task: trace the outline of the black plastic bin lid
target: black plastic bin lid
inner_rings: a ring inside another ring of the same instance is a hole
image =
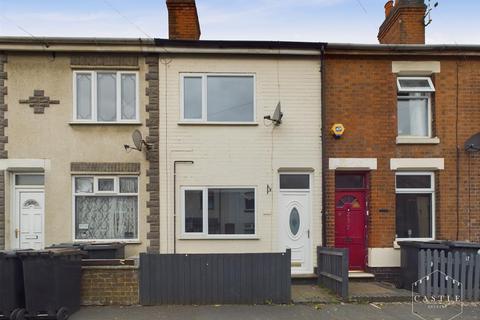
[[[476,249],[480,249],[480,243],[476,243],[463,241],[449,241],[448,244],[448,246],[456,248],[463,248]]]
[[[17,252],[17,255],[21,257],[25,257],[46,256],[50,257],[57,256],[66,256],[81,255],[85,255],[85,252],[81,251],[81,250],[73,248],[50,248],[52,249],[41,250],[21,251]]]
[[[399,241],[398,244],[402,247],[414,247],[422,249],[449,249],[448,243],[444,241]]]
[[[82,248],[82,249],[87,251],[102,250],[116,250],[125,247],[126,244],[125,243],[121,243],[118,242],[114,243],[93,243],[85,244]]]
[[[18,256],[17,255],[15,251],[0,251],[0,259],[10,258],[14,258]]]

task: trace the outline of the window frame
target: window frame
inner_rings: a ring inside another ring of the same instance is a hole
[[[436,230],[436,225],[435,221],[436,217],[435,210],[436,195],[435,186],[435,173],[427,171],[404,171],[400,172],[396,172],[395,177],[395,202],[396,200],[396,194],[431,194],[431,225],[432,235],[431,237],[413,238],[395,238],[395,242],[402,241],[426,241],[435,240]],[[397,176],[402,175],[407,175],[416,176],[414,175],[423,176],[430,176],[431,180],[431,188],[397,188]],[[397,230],[394,231],[397,233]],[[394,213],[397,214],[397,212]]]
[[[99,175],[94,175],[91,174],[87,175],[72,175],[72,188],[71,192],[72,196],[72,241],[79,242],[92,242],[101,243],[112,242],[131,243],[135,244],[140,243],[140,188],[139,190],[140,183],[140,176],[134,175],[119,175],[115,176]],[[76,234],[76,211],[75,213],[76,196],[94,196],[98,197],[105,196],[105,197],[112,196],[128,197],[137,196],[137,222],[136,231],[137,237],[130,239],[77,239]],[[137,178],[137,193],[120,193],[119,179],[124,178]],[[76,178],[93,178],[93,193],[77,193],[75,183]],[[97,191],[98,182],[98,178],[111,178],[115,178],[114,183],[114,193],[108,192]]]
[[[187,124],[217,124],[228,125],[257,124],[256,89],[256,74],[252,73],[200,73],[180,73],[180,123]],[[208,121],[207,117],[208,109],[207,111],[208,101],[207,93],[208,89],[208,82],[207,80],[209,76],[238,77],[252,77],[253,81],[253,121]],[[185,91],[184,86],[184,79],[191,77],[202,78],[202,117],[199,119],[189,119],[184,117],[184,95]]]
[[[436,91],[431,78],[429,77],[397,77],[397,137],[402,138],[411,139],[428,139],[432,138],[433,133],[433,129],[432,100],[432,94]],[[399,107],[398,100],[423,100],[425,99],[427,100],[427,136],[403,135],[399,134],[398,120],[399,114]],[[428,90],[424,90],[424,87],[420,87],[404,89],[401,87],[400,82],[402,80],[427,80],[431,88]],[[422,95],[416,96],[403,96],[398,94],[401,93],[418,93]]]
[[[431,78],[429,77],[418,77],[410,76],[408,77],[397,77],[397,88],[398,92],[409,92],[407,93],[414,92],[424,92],[422,93],[429,92],[436,92],[435,87]],[[426,89],[426,87],[421,87],[403,88],[399,82],[403,80],[424,80],[428,81],[430,89]]]
[[[130,70],[75,70],[73,73],[73,118],[72,123],[99,124],[138,124],[140,120],[139,109],[140,102],[139,91],[139,72]],[[116,73],[116,119],[113,121],[98,121],[97,94],[98,94],[97,87],[97,75],[100,73]],[[135,82],[135,112],[136,116],[135,119],[121,119],[121,76],[125,74],[135,75],[136,84]],[[91,119],[78,119],[77,114],[77,74],[89,74],[91,78],[91,112],[92,116]]]
[[[190,239],[194,240],[207,239],[227,240],[258,239],[258,211],[257,190],[257,186],[208,186],[204,187],[194,186],[182,186],[180,189],[180,206],[181,230],[180,239]],[[208,212],[209,208],[208,203],[208,189],[252,189],[254,193],[255,204],[254,205],[254,228],[255,232],[252,234],[208,234]],[[203,232],[186,232],[185,229],[186,226],[185,221],[185,191],[202,191],[202,201],[203,205],[202,212],[202,226]]]

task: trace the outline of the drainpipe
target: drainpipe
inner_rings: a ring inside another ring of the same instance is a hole
[[[326,66],[325,65],[325,50],[328,44],[320,44],[321,52],[320,58],[321,86],[321,122],[322,120],[321,129],[321,151],[322,157],[321,161],[322,175],[322,212],[322,246],[326,246],[327,242],[326,229],[326,213],[326,182],[325,173],[327,169],[327,162],[325,148],[326,135],[325,134],[325,123],[326,119],[325,110],[325,100],[324,87]]]
[[[178,160],[179,161],[174,161],[174,179],[173,183],[174,203],[174,208],[173,212],[174,222],[174,227],[173,231],[174,239],[174,254],[176,254],[176,239],[177,241],[176,234],[176,224],[177,216],[176,212],[177,210],[176,205],[177,201],[176,196],[176,180],[177,164],[194,164],[194,161]]]

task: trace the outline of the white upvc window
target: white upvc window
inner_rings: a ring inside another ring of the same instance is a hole
[[[397,240],[431,240],[435,238],[435,181],[433,172],[398,172],[396,175],[396,236]]]
[[[193,123],[224,123],[231,124],[254,123],[256,119],[255,92],[255,75],[249,74],[222,74],[186,73],[180,75],[180,81],[181,93],[180,97],[181,105],[180,116],[182,122]]]
[[[73,121],[84,123],[134,123],[139,121],[139,87],[138,72],[130,71],[106,71],[74,71],[73,76],[73,92],[74,100]]]
[[[397,97],[398,105],[397,115],[398,121],[398,136],[402,137],[423,138],[432,138],[432,93],[436,92],[432,80],[428,77],[398,77],[397,80],[398,93]]]
[[[139,210],[138,191],[138,176],[74,176],[72,181],[73,197],[73,228],[75,241],[138,241],[138,214]]]
[[[182,237],[187,238],[251,238],[256,236],[256,187],[182,187],[181,192],[182,222]]]

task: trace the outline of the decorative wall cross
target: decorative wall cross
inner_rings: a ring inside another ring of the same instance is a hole
[[[52,104],[58,104],[61,102],[58,100],[50,100],[50,97],[44,95],[44,90],[34,90],[34,95],[28,98],[30,99],[26,100],[20,100],[19,103],[24,104],[28,104],[34,109],[34,113],[37,114],[43,114],[46,107],[48,107]]]

